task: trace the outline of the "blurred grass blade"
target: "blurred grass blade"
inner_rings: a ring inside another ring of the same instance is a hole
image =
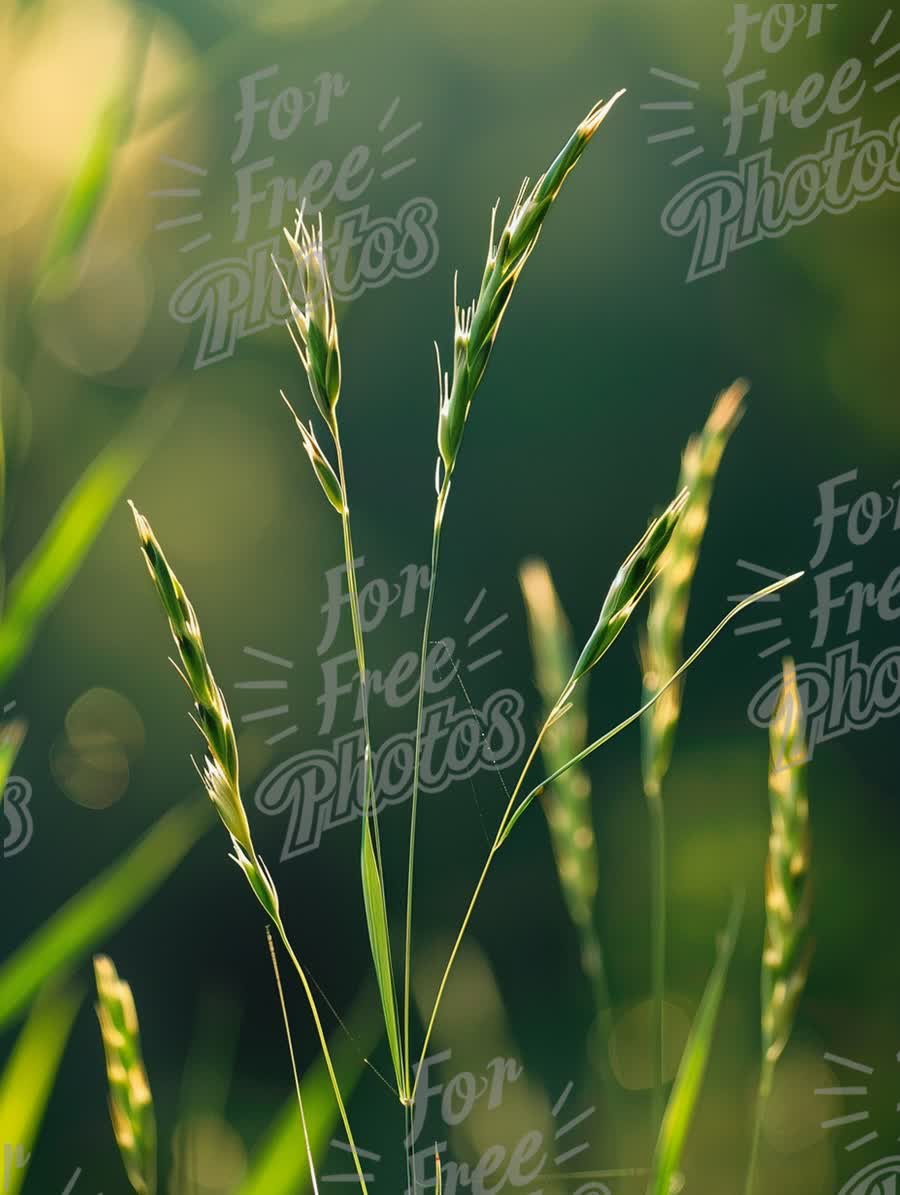
[[[40,622],[71,581],[126,487],[171,419],[173,408],[154,399],[145,401],[122,432],[97,456],[66,497],[40,541],[12,578],[8,587],[5,609],[0,620],[0,684],[4,684],[31,646]]]
[[[405,1086],[401,1062],[399,1024],[394,985],[383,883],[375,854],[370,820],[366,816],[361,855],[362,883],[366,918],[387,1036],[401,1100],[405,1098]]]
[[[17,719],[0,726],[0,807],[2,807],[5,788],[19,751],[24,740],[27,728],[26,724],[23,720]]]
[[[728,971],[739,933],[743,912],[743,899],[737,896],[733,903],[727,926],[719,942],[717,957],[693,1022],[666,1109],[656,1147],[650,1181],[647,1189],[648,1195],[669,1195],[680,1164],[686,1138],[691,1126],[709,1057],[718,1014],[725,988]]]
[[[76,963],[99,944],[100,940],[118,927],[157,890],[211,823],[209,807],[192,800],[167,812],[139,842],[65,904],[0,966],[0,1029],[23,1012],[46,980],[64,966]]]
[[[296,1096],[292,1094],[285,1102],[272,1127],[255,1153],[249,1170],[235,1195],[304,1195],[312,1190],[308,1163],[298,1120]],[[350,1097],[363,1071],[364,1057],[376,1044],[380,1035],[380,1027],[373,1013],[372,989],[368,986],[349,1014],[347,1032],[342,1028],[332,1034],[330,1048],[342,1091]],[[318,1165],[322,1164],[339,1122],[330,1079],[323,1058],[319,1057],[302,1076],[303,1100],[311,1151]]]
[[[82,998],[81,993],[69,988],[42,991],[19,1035],[0,1081],[0,1178],[4,1195],[18,1195],[27,1172],[27,1160],[37,1135],[71,1029]]]
[[[38,297],[48,286],[64,288],[70,284],[75,271],[75,257],[85,243],[98,218],[108,191],[117,153],[132,129],[136,100],[142,79],[152,27],[145,13],[134,15],[130,46],[122,76],[101,108],[59,210],[37,274],[35,293]]]

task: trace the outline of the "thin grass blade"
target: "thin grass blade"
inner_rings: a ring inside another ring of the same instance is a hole
[[[212,822],[208,806],[192,801],[166,813],[139,842],[65,904],[0,966],[0,1030],[23,1012],[47,979],[66,966],[77,964],[108,935],[124,923],[162,884]]]
[[[5,607],[0,623],[0,684],[4,684],[30,648],[42,620],[70,583],[124,491],[171,420],[173,409],[169,404],[161,406],[154,399],[153,406],[147,400],[123,431],[93,461],[66,497],[40,541],[12,578],[8,587]]]
[[[39,296],[46,287],[66,286],[71,281],[76,257],[96,223],[108,192],[117,154],[132,128],[136,100],[143,74],[152,28],[145,14],[135,14],[130,47],[122,77],[102,107],[85,145],[81,160],[72,178],[57,215],[38,273],[36,292]]]
[[[647,1195],[669,1195],[680,1164],[685,1142],[692,1123],[709,1058],[714,1033],[731,961],[739,933],[743,911],[743,899],[735,898],[727,925],[718,947],[717,957],[693,1022],[668,1103],[658,1138]]]
[[[401,1060],[399,1021],[395,990],[383,884],[375,853],[371,824],[367,817],[364,828],[361,855],[361,868],[365,913],[387,1037],[401,1101],[405,1100],[405,1085]]]
[[[17,1039],[0,1080],[0,1169],[4,1179],[3,1195],[19,1195],[27,1172],[27,1161],[41,1125],[44,1113],[82,997],[81,993],[71,988],[44,989],[34,1004],[28,1018]]]
[[[304,1144],[298,1127],[296,1097],[292,1095],[286,1102],[263,1141],[255,1151],[249,1170],[235,1195],[307,1195],[312,1189]],[[342,1027],[331,1035],[330,1048],[341,1089],[350,1098],[363,1072],[365,1055],[376,1045],[380,1035],[380,1025],[373,1013],[372,988],[368,986],[348,1015],[346,1032]],[[339,1122],[331,1084],[324,1061],[320,1058],[305,1071],[301,1078],[304,1108],[311,1153],[318,1166],[322,1165]]]

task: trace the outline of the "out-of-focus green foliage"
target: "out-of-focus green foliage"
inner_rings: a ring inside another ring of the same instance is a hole
[[[152,395],[116,438],[104,448],[79,479],[63,502],[40,541],[10,580],[0,624],[0,684],[5,684],[30,647],[42,620],[70,583],[125,489],[170,421],[173,411],[170,404],[162,404]]]
[[[0,1029],[24,1010],[44,983],[58,972],[79,962],[111,932],[125,921],[167,878],[212,821],[206,806],[192,801],[168,811],[140,841],[64,905],[0,966]]]
[[[47,986],[34,1003],[28,1018],[20,1032],[0,1080],[0,1167],[5,1168],[3,1195],[18,1195],[27,1172],[27,1160],[37,1135],[74,1019],[82,999],[82,993],[73,987],[60,988]]]

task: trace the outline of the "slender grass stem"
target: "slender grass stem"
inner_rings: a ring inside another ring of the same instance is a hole
[[[415,1078],[412,1084],[410,1100],[414,1104],[419,1077],[421,1073],[440,1006],[447,983],[479,896],[486,880],[491,864],[503,841],[505,829],[526,776],[540,748],[542,739],[562,704],[562,700],[541,727],[511,794],[486,860],[470,900],[441,978],[427,1026]]]
[[[356,579],[348,497],[343,455],[339,431],[335,421],[333,433],[338,469],[338,474],[343,500],[341,519],[352,628],[359,675],[364,735],[365,775],[364,818],[368,815],[369,801],[373,803],[373,823],[379,867],[381,867],[381,851],[375,802],[372,751],[368,704],[368,683],[358,590]]]
[[[301,1091],[300,1082],[286,1002],[274,943],[270,927],[266,925],[266,934],[286,1036],[293,1078],[311,1181],[314,1195],[319,1195],[317,1179]]]
[[[363,1195],[367,1195],[367,1189],[359,1155],[352,1132],[325,1034],[314,996],[305,972],[289,940],[280,915],[273,922],[287,953],[298,975],[309,1005],[319,1043],[339,1112]]]
[[[347,486],[342,447],[336,419],[332,430],[338,469],[338,478],[343,500],[341,517],[353,633],[358,668],[363,716],[365,763],[362,833],[364,850],[370,812],[373,835],[375,859],[383,895],[384,889],[384,871],[374,779],[374,765],[368,707],[368,682],[358,588],[355,572],[355,556],[353,547]],[[393,961],[388,942],[386,964],[390,972],[390,986],[394,1034],[399,1034],[399,1012],[396,1002],[396,990],[393,974]],[[398,1058],[397,1065],[398,1097],[402,1105],[408,1102],[409,1085]],[[389,1034],[391,1028],[386,1024]]]
[[[745,1190],[745,1195],[753,1195],[757,1167],[762,1125],[764,1120],[766,1110],[771,1093],[774,1070],[774,1063],[764,1058],[762,1066],[757,1094],[751,1150]]]
[[[407,1090],[411,1088],[410,1055],[411,956],[412,918],[415,851],[424,711],[425,680],[443,520],[450,488],[450,473],[445,476],[437,497],[431,552],[429,583],[421,646],[418,689],[408,857],[404,963],[403,1024],[404,1062]]]
[[[647,793],[647,809],[649,818],[650,866],[650,945],[652,1053],[653,1087],[651,1106],[651,1140],[655,1142],[661,1124],[664,1107],[664,1007],[666,960],[666,840],[664,807],[660,791]]]

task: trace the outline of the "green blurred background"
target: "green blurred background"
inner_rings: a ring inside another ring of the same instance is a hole
[[[367,145],[377,172],[362,197],[326,208],[324,224],[365,203],[372,221],[421,196],[436,206],[437,261],[417,278],[393,278],[341,305],[344,434],[363,577],[396,580],[402,567],[426,560],[432,513],[436,393],[432,340],[449,354],[453,270],[466,299],[480,280],[492,202],[505,214],[524,173],[536,176],[597,97],[628,89],[571,178],[518,289],[473,413],[448,519],[434,634],[461,636],[472,601],[486,588],[479,625],[508,613],[489,641],[502,654],[464,679],[473,706],[505,686],[525,695],[528,726],[538,717],[516,568],[529,554],[546,557],[577,635],[587,634],[614,569],[675,484],[680,451],[719,390],[740,374],[752,380],[747,415],[723,463],[690,612],[687,641],[692,646],[753,580],[739,559],[784,572],[808,566],[817,542],[818,485],[858,468],[845,494],[888,493],[897,476],[897,197],[895,192],[734,253],[722,271],[686,284],[691,245],[662,231],[661,211],[684,182],[721,166],[732,5],[722,3],[350,0],[319,4],[225,0],[144,6],[151,39],[133,126],[77,272],[33,305],[32,287],[59,201],[99,110],[126,70],[136,9],[112,2],[5,6],[0,149],[9,167],[0,212],[7,267],[4,413],[13,428],[6,558],[14,566],[34,543],[66,490],[141,401],[178,409],[131,488],[190,592],[235,719],[286,702],[290,714],[243,724],[245,761],[257,775],[354,727],[347,699],[331,736],[319,736],[325,573],[342,561],[338,528],[314,483],[277,391],[312,413],[300,365],[281,325],[238,339],[232,356],[195,369],[202,325],[173,320],[169,301],[187,275],[275,236],[259,204],[244,243],[233,239],[240,79],[276,65],[260,96],[338,73],[348,85],[319,125],[307,111],[290,138],[272,139],[262,111],[242,164],[274,158],[264,177],[296,177]],[[32,785],[33,841],[2,868],[2,953],[6,955],[173,804],[197,787],[188,756],[199,746],[123,501],[4,695],[30,723],[15,771]],[[764,1146],[764,1190],[828,1193],[897,1138],[897,943],[893,914],[897,857],[896,721],[889,720],[818,746],[810,769],[817,950],[796,1033],[780,1070]],[[697,1002],[734,886],[746,885],[749,906],[686,1166],[697,1194],[739,1190],[754,1090],[767,802],[767,739],[745,711],[779,658],[756,655],[773,638],[727,632],[692,674],[666,798],[670,827],[669,988],[675,1044]],[[186,1057],[204,1049],[222,1068],[203,1062],[229,1126],[201,1190],[229,1192],[291,1084],[261,922],[214,826],[154,898],[103,944],[135,989],[164,1144],[177,1117]],[[437,1043],[476,1073],[502,1052],[522,1060],[526,1081],[552,1103],[571,1078],[583,1108],[593,1101],[584,1047],[592,1011],[541,816],[534,812],[500,859],[473,925],[471,954],[452,982]],[[592,758],[601,876],[600,914],[616,1007],[615,1068],[627,1091],[621,1162],[646,1165],[647,848],[636,730]],[[288,818],[252,813],[302,957],[343,1017],[370,976],[358,880],[358,824],[330,829],[318,850],[278,863]],[[60,1192],[79,1166],[79,1195],[127,1189],[107,1119],[101,1045],[87,1003],[80,1013],[24,1189]],[[423,965],[454,934],[504,802],[501,780],[488,772],[424,800],[416,928]],[[899,108],[870,40],[887,10],[861,1],[827,10],[821,33],[767,56],[751,41],[742,70],[768,68],[773,86],[791,89],[859,54],[869,87],[860,110],[866,128],[888,129]],[[836,610],[825,647],[812,648],[813,581],[804,578],[778,608],[799,663],[855,639],[863,661],[894,645],[893,625],[870,609],[854,634]],[[352,1103],[359,1144],[381,1154],[376,1189],[403,1184],[402,1118],[374,1074],[366,1072]],[[820,1122],[850,1109],[813,1095],[829,1083],[826,1051],[874,1066],[869,1107],[880,1141],[848,1155],[853,1126],[829,1133]],[[641,693],[635,634],[628,634],[592,681],[590,714],[598,733],[633,709]],[[863,549],[837,531],[826,565],[853,561],[853,578],[881,584],[898,558],[889,520]],[[391,613],[369,639],[370,666],[384,670],[417,643],[424,602],[406,619]],[[703,157],[677,168],[669,161],[693,141],[647,141],[684,115],[641,106],[689,96]],[[836,116],[800,131],[781,120],[771,142],[776,165],[819,150]],[[384,814],[389,904],[402,900],[406,812]],[[412,728],[413,706],[392,712],[376,701],[372,718],[382,735]],[[315,1054],[300,1000],[291,998],[302,1058]],[[233,687],[277,675],[289,678],[284,694]],[[294,662],[281,672],[243,651],[249,646]],[[652,67],[695,81],[690,92],[649,73]],[[268,747],[264,740],[294,722],[299,732]],[[198,196],[151,195],[187,186]],[[755,127],[741,153],[760,150]],[[157,227],[196,212],[194,223]]]

